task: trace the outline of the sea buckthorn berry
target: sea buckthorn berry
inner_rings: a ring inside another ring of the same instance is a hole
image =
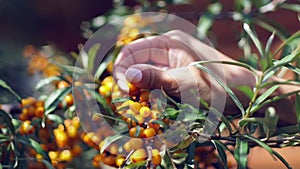
[[[125,158],[121,156],[117,156],[116,159],[116,165],[117,167],[121,167],[125,161]]]
[[[107,71],[110,73],[112,73],[113,69],[113,62],[111,61],[109,61],[107,67]]]
[[[80,124],[80,120],[79,117],[73,117],[72,119],[72,123],[75,128],[79,128]]]
[[[153,119],[157,119],[159,114],[161,113],[157,110],[151,110],[151,118]]]
[[[59,89],[68,87],[69,86],[71,85],[67,82],[65,81],[59,81],[57,84],[57,88]]]
[[[68,139],[68,137],[66,133],[65,132],[58,129],[54,129],[53,133],[54,132],[55,139],[58,147],[61,148],[65,147],[67,143]]]
[[[74,144],[72,148],[72,153],[74,156],[78,156],[82,151],[82,149],[80,145],[78,144]]]
[[[130,109],[135,112],[138,113],[142,106],[141,103],[137,102],[134,102],[130,104]]]
[[[135,151],[133,153],[130,157],[130,161],[134,163],[137,162],[138,162],[146,160],[147,156],[146,151],[144,149],[140,148],[141,149],[138,149]]]
[[[149,121],[148,125],[150,128],[154,128],[156,132],[157,131],[158,131],[160,127],[161,126],[157,123],[153,122],[155,120],[153,119]]]
[[[150,92],[148,91],[144,91],[142,92],[141,93],[139,99],[140,102],[148,102],[149,100],[149,96]]]
[[[140,115],[136,115],[135,117],[138,122],[139,125],[142,125],[145,121],[144,117]]]
[[[36,160],[37,158],[37,161],[41,162],[39,161],[42,161],[43,157],[41,154],[37,153],[35,156]]]
[[[132,150],[136,150],[143,147],[143,140],[139,138],[133,138],[131,139],[124,144],[123,147],[126,152],[131,152]]]
[[[77,135],[77,130],[73,125],[69,125],[71,126],[67,127],[67,132],[69,137],[71,138],[75,138]]]
[[[156,132],[154,128],[147,128],[143,131],[142,136],[145,138],[150,138],[156,135]]]
[[[66,161],[67,162],[72,160],[73,156],[70,150],[63,150],[59,155],[59,161]]]
[[[112,84],[113,82],[113,77],[112,76],[108,76],[104,78],[101,83],[103,84],[101,85]]]
[[[73,104],[73,95],[71,94],[69,94],[65,96],[64,100],[67,105],[68,106],[72,106]]]
[[[126,122],[127,122],[129,128],[137,126],[138,121],[136,121],[136,119],[127,118]]]
[[[118,153],[118,146],[114,144],[109,147],[109,152],[114,155],[117,155]]]
[[[34,103],[35,103],[36,99],[32,97],[27,97],[29,98],[22,99],[21,102],[22,106],[25,107],[30,105]]]
[[[102,96],[107,97],[109,97],[111,95],[111,91],[110,87],[107,86],[107,85],[103,85],[99,87],[99,92]]]
[[[130,137],[142,137],[142,134],[144,130],[144,128],[138,126],[130,128],[129,133]]]
[[[144,106],[140,108],[140,112],[139,110],[141,116],[146,117],[150,116],[151,112],[149,107]]]
[[[59,154],[59,152],[57,151],[49,151],[48,154],[51,160],[56,160],[58,158]]]
[[[38,117],[43,117],[44,113],[44,107],[37,107],[35,110],[35,116]]]
[[[20,133],[23,134],[30,134],[34,132],[34,128],[31,124],[31,121],[27,120],[23,122],[22,121],[20,128]]]
[[[110,166],[114,166],[116,162],[116,157],[114,156],[109,156],[105,157],[102,161],[103,163]]]
[[[157,165],[159,165],[161,162],[161,155],[160,155],[158,150],[156,149],[152,149],[152,159],[151,160],[152,164]]]

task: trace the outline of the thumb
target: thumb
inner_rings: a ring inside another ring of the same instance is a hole
[[[125,76],[126,80],[134,85],[139,88],[156,89],[160,89],[162,86],[164,89],[168,89],[171,87],[170,85],[174,84],[174,79],[165,71],[164,70],[149,64],[137,64],[130,67],[129,67],[125,73]]]

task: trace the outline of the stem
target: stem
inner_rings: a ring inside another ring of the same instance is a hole
[[[264,71],[260,77],[259,77],[258,81],[255,86],[256,89],[250,102],[247,110],[246,111],[245,116],[242,118],[249,118],[251,114],[250,115],[252,107],[257,98],[258,97],[261,90],[261,84],[263,80],[264,76]]]

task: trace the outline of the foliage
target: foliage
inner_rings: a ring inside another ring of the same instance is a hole
[[[94,62],[101,44],[97,44],[82,52],[73,56],[81,61],[82,67],[60,64],[54,59],[46,59],[42,56],[34,56],[43,53],[31,48],[27,48],[26,55],[31,56],[33,61],[30,67],[32,73],[37,66],[35,60],[42,60],[45,78],[36,85],[36,90],[41,93],[41,98],[30,97],[21,99],[6,83],[0,80],[1,91],[9,92],[11,97],[0,100],[2,104],[12,103],[16,100],[20,101],[19,106],[21,113],[13,116],[0,108],[0,168],[100,168],[104,164],[115,167],[142,168],[150,167],[163,168],[193,168],[213,166],[217,168],[247,168],[247,156],[251,148],[260,146],[279,159],[287,168],[291,168],[286,160],[272,148],[277,147],[296,146],[300,144],[299,125],[278,128],[278,117],[273,107],[267,107],[264,118],[255,116],[256,112],[271,103],[296,94],[295,105],[299,123],[300,115],[300,98],[297,91],[273,97],[271,96],[279,86],[286,84],[299,86],[300,63],[299,32],[290,35],[282,30],[280,26],[269,20],[264,14],[282,8],[300,12],[299,4],[293,4],[269,1],[250,1],[236,0],[234,11],[226,13],[222,10],[223,3],[214,0],[200,17],[198,26],[201,33],[211,34],[210,29],[216,19],[222,19],[226,16],[242,25],[239,45],[244,53],[244,62],[210,61],[191,63],[195,66],[211,75],[225,90],[239,109],[235,116],[223,115],[216,109],[210,108],[209,104],[199,98],[203,108],[197,109],[190,105],[179,103],[162,91],[167,101],[156,95],[151,96],[154,100],[150,106],[149,95],[154,94],[145,89],[139,89],[129,84],[130,95],[124,96],[115,84],[111,75],[114,60],[123,46],[139,38],[143,38],[140,32],[144,24],[138,14],[130,17],[136,23],[123,28],[116,45],[99,66],[95,67]],[[244,86],[237,88],[251,99],[249,104],[244,106],[235,94],[232,88],[224,83],[202,64],[226,64],[230,64],[243,67],[251,71],[257,80],[254,89]],[[99,20],[109,23],[113,18],[136,12],[131,8],[123,5],[121,1],[116,1],[113,10],[106,15],[95,18],[91,21],[91,27],[85,28],[84,32],[94,31],[102,25]],[[136,10],[143,11],[158,11],[180,3],[188,2],[168,0],[164,3],[160,1],[138,1]],[[211,135],[203,134],[204,121],[213,124],[207,116],[209,110],[221,120],[216,131]],[[287,70],[293,71],[296,78],[277,83],[267,82],[274,75],[280,75]],[[264,47],[255,31],[256,25],[270,31],[270,36]],[[275,36],[283,41],[281,46],[274,52],[270,50]],[[94,99],[99,112],[95,112],[91,104]],[[78,118],[83,113],[88,114],[91,119]],[[257,48],[258,54],[251,51],[251,43]],[[105,122],[114,128],[119,134],[114,134]],[[173,136],[180,136],[178,142],[172,142]],[[235,162],[228,160],[228,155],[235,157]],[[261,70],[261,74],[254,73],[256,69]],[[93,127],[98,130],[92,131],[88,129]],[[280,59],[275,58],[280,51]],[[178,119],[182,114],[187,115],[182,118]],[[85,103],[79,106],[76,102]],[[84,163],[80,163],[80,159],[84,159]],[[52,67],[45,72],[48,66]],[[211,150],[216,149],[217,154]],[[96,127],[90,124],[92,122]]]

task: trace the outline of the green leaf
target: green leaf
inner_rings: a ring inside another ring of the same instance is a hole
[[[270,52],[271,45],[273,41],[275,36],[275,32],[273,32],[271,36],[269,38],[266,45],[265,50],[264,52],[266,57],[267,57],[267,62],[269,66],[272,66],[273,65],[272,58],[273,58]]]
[[[252,98],[254,94],[253,90],[248,86],[243,85],[243,86],[236,87],[238,88],[236,89],[244,93],[248,98],[252,99]]]
[[[253,137],[248,135],[243,135],[243,137],[253,141],[257,143],[260,146],[269,152],[271,156],[275,155],[280,161],[281,159],[281,163],[282,161],[284,165],[289,169],[291,169],[291,167],[285,159],[279,154],[269,146],[265,143],[256,138]]]
[[[63,100],[65,96],[71,92],[72,88],[73,87],[68,87],[64,88],[58,89],[49,95],[45,101],[45,106],[44,104],[45,110],[45,115],[49,114],[50,113],[56,109],[61,101]]]
[[[95,73],[94,78],[95,79],[100,79],[101,76],[106,69],[109,63],[113,58],[113,55],[108,56],[110,57],[105,58],[105,60],[101,62],[101,63],[98,67]]]
[[[87,68],[89,72],[92,72],[94,67],[94,62],[97,55],[97,53],[99,50],[101,45],[99,44],[94,44],[88,51],[88,63]]]
[[[43,87],[53,82],[54,81],[58,81],[63,79],[59,76],[50,76],[52,77],[45,78],[40,80],[37,84],[35,88],[37,90],[39,90]]]
[[[176,120],[177,117],[179,113],[179,111],[173,108],[166,108],[164,112],[171,120]]]
[[[243,107],[243,106],[239,100],[230,88],[220,79],[210,70],[204,66],[199,63],[200,64],[196,64],[195,66],[206,72],[217,81],[220,86],[223,87],[223,88],[228,94],[232,99],[235,104],[240,110],[243,116],[245,115],[245,111]]]
[[[50,161],[50,159],[47,152],[43,149],[42,148],[40,144],[36,141],[31,138],[30,138],[23,136],[19,136],[18,135],[17,140],[26,145],[32,148],[38,153],[42,155],[46,160]]]
[[[300,90],[299,90],[285,94],[282,94],[271,98],[265,101],[259,105],[254,108],[253,108],[252,112],[254,112],[258,110],[264,106],[270,103],[275,102],[279,100],[283,99],[287,97],[298,93],[299,91],[300,93]]]
[[[0,89],[2,88],[7,91],[11,94],[12,94],[13,97],[17,99],[18,102],[21,102],[21,97],[13,90],[11,88],[6,82],[0,79]],[[7,99],[4,99],[8,97],[7,95],[5,98],[2,98],[3,97],[3,93],[1,99],[0,98],[0,103],[6,104],[11,103],[12,100],[5,100]]]
[[[264,58],[265,58],[265,56],[263,52],[262,46],[260,42],[256,36],[252,31],[250,27],[247,23],[244,23],[243,28],[247,33],[250,37],[258,50],[261,57]]]
[[[178,150],[183,150],[185,149],[196,140],[193,136],[189,135],[185,135],[187,136],[183,137],[181,141],[173,147],[171,149],[170,147],[170,152],[174,152]]]
[[[276,127],[278,122],[278,118],[279,120],[277,113],[276,115],[276,111],[275,108],[271,107],[267,107],[269,108],[266,110],[264,123],[263,128],[266,135],[266,137],[267,139],[272,136],[272,134],[276,131]]]
[[[247,168],[247,156],[249,152],[248,142],[244,140],[242,140],[237,137],[236,140],[236,147],[234,151],[234,156],[237,162],[238,168],[239,169],[243,169]]]
[[[134,169],[139,169],[141,167],[145,166],[147,163],[147,161],[145,160],[143,161],[132,163],[126,166],[125,168]]]
[[[292,167],[290,165],[279,153],[272,149],[272,153],[285,165],[288,169],[292,169]]]
[[[63,118],[56,114],[48,114],[47,116],[47,120],[48,118],[49,120],[54,122],[56,124],[62,124],[64,120],[63,119]]]
[[[298,123],[300,123],[300,96],[297,92],[295,100],[295,106],[298,120]]]
[[[275,93],[273,92],[279,88],[279,85],[276,85],[270,88],[265,92],[257,98],[253,104],[253,105],[250,110],[251,114],[255,112],[252,110],[256,110],[257,105],[258,106],[264,101],[272,94]]]
[[[8,129],[9,127],[10,132],[14,135],[15,134],[15,130],[14,126],[12,122],[12,117],[10,116],[11,115],[1,109],[0,110],[0,117],[1,115],[4,121],[5,124],[6,122]]]
[[[101,154],[114,142],[122,138],[123,136],[124,135],[117,134],[106,138],[105,138],[104,142],[105,142],[103,146],[101,148],[100,152]]]
[[[116,98],[111,101],[111,103],[117,103],[124,102],[130,100],[130,98],[128,97],[123,97],[121,98]]]
[[[54,169],[56,168],[52,165],[53,164],[48,161],[44,159],[42,159],[42,161],[45,165],[47,168],[48,169]]]
[[[79,87],[80,90],[85,89],[92,95],[92,97],[96,99],[96,101],[100,103],[101,105],[102,107],[103,105],[104,110],[112,116],[115,116],[115,114],[112,110],[111,108],[107,103],[104,97],[102,96],[97,92],[96,92],[93,90],[87,87],[83,86],[82,85],[80,89]]]
[[[284,4],[280,5],[280,7],[286,9],[294,11],[298,13],[300,13],[300,5],[299,4],[295,4],[283,3]]]
[[[249,118],[243,118],[240,120],[239,121],[239,125],[240,127],[244,127],[246,124],[251,123],[260,124],[264,123],[265,118],[264,120],[264,118],[255,117],[251,117]]]
[[[168,125],[161,120],[157,119],[158,120],[152,120],[151,123],[155,124],[159,124],[161,126],[165,129],[168,128]]]
[[[217,140],[211,140],[211,141],[214,145],[215,147],[218,152],[219,157],[222,163],[224,168],[227,169],[228,169],[227,162],[227,156],[225,152],[225,150],[227,150],[226,146],[221,142]]]

